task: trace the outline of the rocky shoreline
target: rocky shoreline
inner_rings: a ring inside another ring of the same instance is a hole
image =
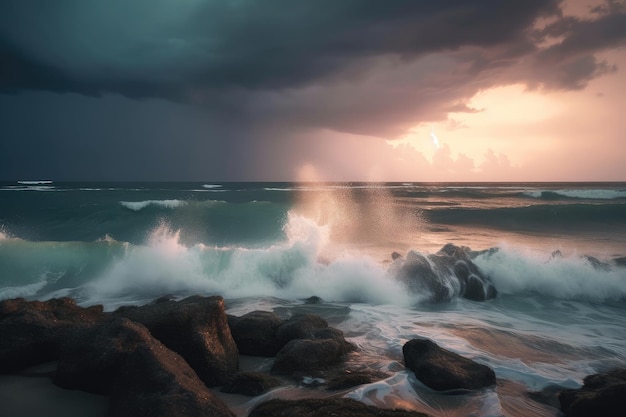
[[[108,416],[235,416],[226,404],[214,391],[220,386],[223,392],[256,396],[304,377],[323,382],[330,395],[320,398],[293,401],[274,399],[259,403],[248,416],[422,416],[426,414],[413,411],[379,409],[350,399],[333,396],[331,392],[377,381],[384,376],[366,372],[353,372],[345,367],[345,358],[358,350],[339,330],[329,326],[321,317],[310,314],[297,315],[285,320],[272,312],[254,311],[239,317],[226,315],[222,297],[192,296],[179,301],[165,297],[143,306],[122,307],[112,312],[104,312],[102,306],[80,307],[70,298],[53,299],[45,302],[16,299],[0,301],[0,374],[12,374],[43,363],[57,362],[50,379],[59,387],[107,396],[109,400]],[[403,346],[404,363],[424,385],[435,391],[476,390],[494,387],[497,381],[493,369],[439,347],[433,341],[416,336]],[[552,393],[566,416],[621,415],[626,404],[626,370],[622,369],[599,375],[588,376],[580,390],[557,390]],[[239,354],[272,358],[271,372],[239,372]]]

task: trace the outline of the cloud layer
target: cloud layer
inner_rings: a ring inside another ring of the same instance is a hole
[[[602,58],[602,53],[626,45],[626,9],[622,1],[597,1],[577,15],[567,13],[567,6],[579,1],[535,0],[508,2],[498,0],[396,1],[362,0],[327,0],[305,1],[281,0],[114,0],[11,0],[0,2],[0,92],[8,95],[29,92],[69,93],[90,97],[120,95],[133,100],[168,102],[177,106],[201,108],[206,116],[212,142],[217,137],[250,145],[257,138],[285,135],[316,129],[393,139],[419,123],[445,120],[450,112],[477,112],[467,104],[477,92],[501,85],[522,84],[540,91],[582,90],[592,79],[618,70],[614,63]]]

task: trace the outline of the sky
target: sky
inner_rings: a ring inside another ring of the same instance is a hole
[[[120,181],[626,181],[626,5],[624,0],[447,0],[435,1],[403,0],[54,0],[5,0],[0,3],[0,180]]]

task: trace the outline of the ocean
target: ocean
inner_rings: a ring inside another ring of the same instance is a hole
[[[414,409],[436,416],[555,415],[555,409],[525,394],[555,386],[577,388],[586,375],[626,365],[626,183],[433,183],[68,183],[45,181],[0,182],[0,299],[22,297],[41,300],[69,295],[82,305],[103,304],[108,311],[127,304],[143,304],[163,295],[182,297],[193,294],[224,296],[228,314],[240,315],[257,309],[273,311],[284,317],[303,312],[321,315],[360,349],[349,360],[350,367],[379,371],[388,377],[341,394],[373,405]],[[429,295],[411,292],[393,274],[392,252],[433,254],[449,243],[467,248],[475,264],[490,278],[499,295],[482,303],[455,296],[444,302],[433,303]],[[477,392],[437,393],[426,388],[402,364],[402,345],[416,336],[428,337],[443,347],[494,368],[499,382],[495,388]],[[297,386],[272,394],[291,396],[322,395],[319,390]],[[254,400],[232,400],[236,411],[243,415]],[[269,369],[267,361],[259,360],[246,365],[256,369]],[[303,303],[310,296],[322,297],[323,303],[312,305]]]

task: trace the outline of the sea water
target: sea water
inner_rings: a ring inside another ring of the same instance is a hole
[[[347,367],[380,373],[382,380],[339,393],[344,396],[382,407],[422,410],[434,416],[555,415],[556,409],[533,401],[526,393],[556,386],[577,388],[588,374],[626,364],[626,183],[571,184],[265,183],[71,183],[29,181],[0,184],[0,299],[19,297],[42,300],[68,295],[83,305],[103,304],[108,311],[126,304],[143,304],[165,294],[181,297],[193,294],[224,296],[229,314],[241,315],[257,309],[273,311],[285,318],[302,312],[319,314],[340,330],[360,349],[348,359]],[[433,254],[447,243],[468,247],[475,264],[489,277],[499,292],[496,298],[482,303],[459,298],[440,304],[429,303],[429,294],[413,294],[393,277],[391,252]],[[494,368],[499,382],[497,387],[477,392],[437,393],[426,387],[403,367],[402,345],[416,336],[429,337],[441,346]],[[305,384],[276,390],[266,396],[300,397],[328,395]],[[235,411],[242,415],[261,399],[235,401]],[[314,295],[322,298],[323,304],[309,305],[302,300]],[[270,369],[267,361],[252,362],[253,369]]]

